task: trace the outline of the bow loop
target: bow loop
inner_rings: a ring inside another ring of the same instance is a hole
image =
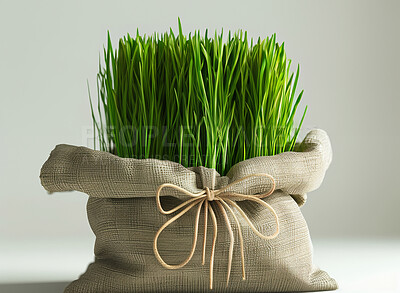
[[[195,252],[198,235],[199,220],[201,211],[204,205],[204,231],[202,264],[205,264],[205,249],[207,233],[208,213],[211,217],[214,231],[210,260],[210,289],[212,289],[213,283],[213,273],[214,257],[218,227],[217,219],[215,213],[218,211],[213,209],[217,207],[224,219],[229,234],[230,240],[227,279],[228,286],[233,256],[234,234],[228,215],[228,211],[231,214],[238,228],[241,252],[242,272],[243,279],[245,279],[244,252],[243,239],[240,222],[235,212],[236,209],[256,235],[263,239],[267,240],[275,238],[279,233],[279,223],[278,216],[273,208],[262,199],[272,194],[275,189],[275,180],[271,175],[262,173],[257,174],[252,174],[236,180],[219,189],[215,190],[206,185],[203,190],[197,193],[193,193],[182,188],[174,184],[164,183],[158,187],[156,197],[157,207],[161,213],[167,215],[177,212],[177,214],[167,221],[158,231],[155,236],[153,246],[155,255],[158,260],[165,268],[172,269],[177,269],[186,265],[191,259]],[[197,209],[195,220],[193,241],[191,250],[188,257],[181,263],[176,265],[167,264],[162,258],[158,250],[158,238],[162,231],[194,207]],[[274,233],[270,235],[265,235],[258,231],[247,215],[235,201],[249,200],[257,203],[267,208],[273,214],[276,224],[276,229]],[[163,209],[160,198],[163,188],[171,188],[175,191],[189,197],[190,198],[175,207],[168,210]],[[249,194],[241,193],[244,188],[254,192]],[[269,181],[271,186],[267,191],[264,187],[269,185],[265,180]],[[215,186],[215,182],[212,182],[210,186]],[[244,184],[247,180],[251,183]],[[204,168],[204,170],[213,170]],[[211,173],[204,172],[209,175]],[[211,178],[215,178],[214,174]],[[215,204],[210,203],[215,202]]]

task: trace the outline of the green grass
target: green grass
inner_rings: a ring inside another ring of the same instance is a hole
[[[141,36],[138,31],[135,37],[128,35],[119,40],[119,49],[114,50],[108,33],[108,43],[104,50],[104,60],[100,60],[97,78],[97,108],[90,102],[95,130],[95,149],[98,141],[100,150],[107,151],[122,157],[137,158],[154,158],[174,161],[186,166],[203,166],[216,169],[223,176],[236,163],[256,156],[267,156],[293,150],[307,107],[296,126],[295,115],[303,93],[295,94],[299,75],[299,66],[295,73],[290,71],[291,60],[287,59],[283,44],[277,44],[275,34],[253,44],[253,39],[249,42],[246,32],[229,33],[226,41],[222,33],[210,37],[206,31],[204,36],[198,31],[185,37],[179,20],[179,33],[175,36],[172,30],[161,35]]]

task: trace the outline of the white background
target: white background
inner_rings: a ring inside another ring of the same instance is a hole
[[[284,42],[288,57],[301,66],[299,88],[305,90],[302,105],[309,107],[301,135],[313,128],[323,128],[330,135],[334,153],[333,161],[321,188],[309,194],[309,200],[302,209],[315,242],[316,263],[329,272],[350,292],[368,282],[374,282],[382,292],[398,292],[399,264],[400,246],[399,138],[400,80],[399,1],[394,1],[155,1],[8,1],[0,0],[0,283],[70,281],[78,276],[92,259],[94,239],[86,218],[86,195],[78,192],[48,195],[40,185],[39,170],[56,144],[92,145],[86,130],[92,126],[86,82],[90,84],[92,95],[96,94],[95,82],[100,53],[109,29],[114,43],[128,32],[133,36],[138,28],[142,33],[164,32],[170,28],[177,32],[177,16],[181,18],[184,33],[207,28],[211,31],[244,29],[255,39],[277,33],[278,42]]]

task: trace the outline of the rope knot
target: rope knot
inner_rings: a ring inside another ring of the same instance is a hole
[[[210,261],[210,289],[213,289],[213,278],[214,258],[218,227],[216,212],[219,211],[222,215],[226,225],[230,238],[227,279],[226,286],[228,286],[232,264],[234,243],[234,233],[228,215],[230,212],[237,226],[240,244],[242,268],[242,277],[245,281],[244,250],[244,243],[241,228],[241,224],[236,215],[238,213],[243,217],[255,234],[261,238],[266,240],[275,238],[279,233],[279,221],[278,216],[272,207],[262,199],[273,193],[275,189],[275,179],[269,174],[260,173],[258,174],[251,174],[235,181],[220,189],[215,190],[205,187],[200,193],[193,193],[188,191],[183,188],[171,183],[165,183],[159,186],[156,195],[156,200],[158,209],[162,214],[167,215],[177,212],[177,214],[164,223],[155,236],[153,244],[153,250],[158,261],[167,269],[178,269],[184,267],[192,258],[196,248],[199,226],[200,213],[204,206],[204,232],[203,243],[202,264],[205,264],[205,256],[208,221],[208,215],[211,216],[213,227],[213,237]],[[196,213],[194,227],[194,233],[191,251],[186,259],[181,264],[169,264],[164,261],[158,250],[158,238],[162,231],[189,211],[196,206]],[[276,231],[271,235],[265,235],[260,232],[237,203],[234,201],[238,200],[247,200],[255,202],[270,210],[275,219],[276,225]],[[272,186],[270,190],[262,194],[252,195],[233,192],[228,190],[233,186],[247,179],[257,177],[263,177],[271,180]],[[161,204],[160,198],[162,189],[167,187],[172,188],[190,197],[184,202],[169,210],[164,210]],[[213,204],[209,203],[214,200]]]
[[[215,194],[214,190],[211,190],[207,187],[205,187],[206,194],[207,196],[207,200],[209,201],[213,201],[215,198]]]

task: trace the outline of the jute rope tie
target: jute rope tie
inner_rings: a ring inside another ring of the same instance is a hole
[[[228,286],[231,271],[234,243],[234,235],[227,211],[231,214],[236,223],[239,237],[241,255],[242,273],[243,280],[246,279],[244,259],[244,252],[243,237],[239,220],[234,212],[233,208],[237,210],[246,221],[255,234],[261,238],[267,240],[275,238],[279,233],[279,219],[274,209],[262,199],[268,196],[274,192],[276,186],[274,178],[270,174],[258,173],[243,177],[218,190],[211,190],[207,187],[199,193],[192,193],[181,187],[174,184],[168,183],[162,184],[158,187],[156,195],[157,208],[163,214],[168,215],[178,211],[178,213],[163,224],[156,234],[153,243],[153,249],[156,257],[163,267],[170,269],[178,269],[183,267],[190,261],[194,254],[198,237],[199,221],[202,207],[204,206],[204,233],[202,253],[202,264],[205,265],[205,256],[207,232],[208,220],[208,213],[210,214],[213,226],[213,237],[210,261],[210,289],[213,289],[213,273],[215,249],[218,231],[217,224],[216,212],[210,202],[214,202],[223,217],[230,236],[230,242],[226,286]],[[194,228],[194,235],[191,249],[188,256],[182,263],[174,265],[166,263],[160,255],[158,248],[158,239],[163,230],[181,217],[195,206],[197,206]],[[275,218],[276,230],[273,235],[264,235],[258,230],[245,213],[235,201],[235,199],[253,201],[269,209]],[[255,177],[265,177],[270,179],[272,183],[271,189],[267,192],[262,194],[253,195],[241,194],[226,190],[247,179]],[[161,204],[161,190],[168,187],[172,188],[189,196],[189,199],[169,210],[164,210]]]

